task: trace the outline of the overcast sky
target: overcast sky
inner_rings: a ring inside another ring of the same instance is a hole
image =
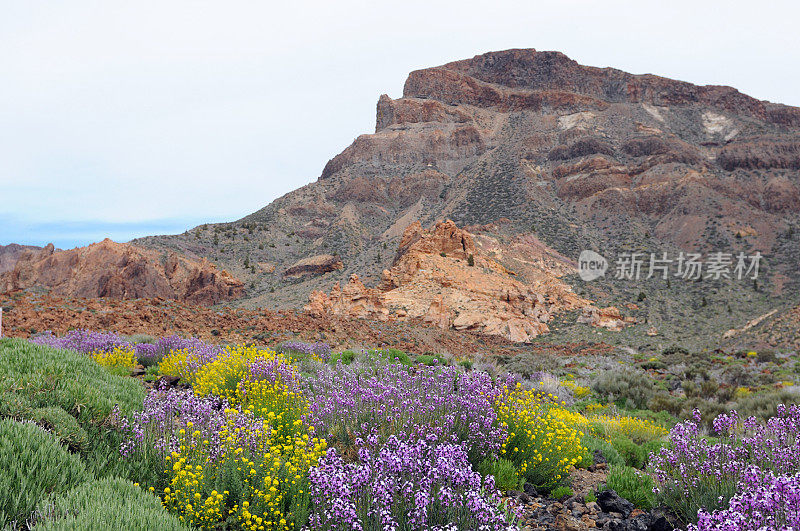
[[[653,73],[696,83],[730,85],[761,99],[800,106],[800,41],[797,29],[800,12],[797,2],[648,2],[592,1],[396,2],[367,1],[283,2],[221,0],[89,1],[0,0],[0,245],[12,242],[70,247],[109,237],[122,242],[139,235],[181,232],[202,222],[237,220],[283,194],[316,179],[327,160],[345,148],[357,135],[374,131],[375,103],[382,92],[399,98],[407,72],[494,50],[521,48],[562,51],[582,64],[614,67],[635,73]]]

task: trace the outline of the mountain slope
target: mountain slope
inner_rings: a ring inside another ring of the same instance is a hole
[[[525,278],[544,248],[575,260],[582,249],[594,249],[610,259],[624,252],[762,253],[767,258],[758,281],[632,281],[607,278],[588,284],[572,276],[577,294],[611,303],[637,302],[640,323],[658,329],[657,341],[687,341],[735,328],[776,306],[797,304],[800,243],[800,109],[756,100],[729,87],[698,86],[665,78],[583,66],[558,53],[509,49],[410,73],[401,99],[379,97],[375,133],[362,135],[326,164],[318,181],[290,193],[237,222],[198,227],[182,235],[144,238],[137,244],[209,258],[247,283],[246,306],[301,307],[313,289],[325,290],[356,273],[368,285],[378,284],[406,227],[417,220],[425,228],[446,217],[494,239],[501,264]],[[310,258],[312,262],[336,261],[337,266],[298,276],[283,274],[297,263]]]

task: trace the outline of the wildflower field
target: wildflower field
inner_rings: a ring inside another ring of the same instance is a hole
[[[693,529],[784,529],[800,527],[800,408],[779,404],[770,419],[740,418],[735,411],[719,415],[707,431],[699,415],[681,421],[668,415],[619,406],[573,377],[483,370],[472,362],[386,349],[334,352],[326,344],[294,342],[271,346],[217,345],[180,337],[130,338],[100,332],[74,331],[61,338],[46,334],[30,341],[0,340],[0,528],[75,529],[182,529],[502,530],[522,527],[517,491],[534,492],[557,499],[571,496],[571,475],[602,460],[610,465],[605,485],[643,511],[661,508],[679,527]]]

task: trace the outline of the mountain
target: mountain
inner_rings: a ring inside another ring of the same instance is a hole
[[[362,135],[325,165],[317,181],[292,192],[237,222],[199,226],[178,236],[153,236],[131,242],[160,256],[178,255],[196,263],[205,258],[244,282],[242,296],[234,304],[246,307],[302,308],[313,290],[328,292],[336,281],[345,284],[354,273],[368,287],[378,287],[407,228],[415,222],[426,228],[447,219],[492,243],[487,256],[528,286],[564,260],[571,264],[558,274],[581,298],[628,309],[639,324],[615,336],[627,343],[656,346],[675,342],[710,341],[772,310],[784,312],[798,304],[800,249],[800,109],[758,100],[725,86],[699,86],[654,75],[635,75],[615,69],[584,66],[559,53],[509,49],[410,73],[400,99],[379,96],[375,132]],[[613,270],[595,282],[582,282],[574,272],[575,261],[582,250],[594,250],[610,260],[632,252],[678,255],[679,251],[763,254],[759,278],[686,280],[675,276],[636,281],[614,278]],[[553,318],[551,333],[572,340],[596,339],[594,329],[574,326],[578,309]]]
[[[152,298],[170,299],[208,305],[240,297],[244,291],[242,283],[203,259],[195,261],[173,253],[159,253],[127,244],[116,243],[108,239],[85,247],[68,250],[55,250],[52,244],[40,249],[27,251],[20,255],[13,268],[0,275],[0,292],[9,292],[41,287],[54,295],[78,297],[105,297],[119,299]]]

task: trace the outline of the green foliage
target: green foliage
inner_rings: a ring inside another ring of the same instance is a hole
[[[106,478],[98,480],[90,481],[65,493],[42,501],[37,508],[37,522],[34,529],[41,531],[55,531],[99,529],[121,529],[146,531],[151,529],[179,531],[185,528],[176,517],[170,514],[163,508],[159,499],[143,490],[127,480],[119,478]]]
[[[630,369],[604,371],[593,384],[594,391],[601,397],[612,401],[623,402],[627,407],[641,409],[655,396],[655,382],[643,372]]]
[[[587,503],[592,502],[596,502],[597,498],[595,493],[590,491],[584,497],[584,501]]]
[[[79,426],[76,419],[60,407],[56,406],[49,406],[51,407],[37,408],[31,412],[30,419],[41,426],[46,429],[58,438],[61,443],[67,446],[74,451],[81,451],[86,449],[88,445],[88,436],[85,430]]]
[[[20,525],[28,519],[39,501],[50,493],[61,493],[89,479],[90,475],[78,456],[71,454],[61,446],[56,438],[35,424],[28,422],[20,422],[10,419],[2,419],[0,423],[0,528],[15,522]]]
[[[474,255],[473,254],[469,254],[467,258],[467,262],[468,266],[473,267],[474,267],[475,263]]]
[[[58,350],[32,344],[19,338],[0,343],[0,392],[16,389],[18,393],[28,399],[34,408],[56,406],[74,415],[80,424],[101,423],[108,418],[115,405],[119,405],[122,415],[128,415],[135,410],[141,408],[145,392],[143,387],[136,380],[110,374],[102,367],[86,356],[70,350]]]
[[[29,399],[17,392],[9,391],[0,393],[0,418],[9,417],[17,419],[22,419],[29,418],[33,408]]]
[[[647,459],[647,456],[644,449],[635,443],[630,438],[618,436],[611,440],[611,444],[623,458],[627,466],[639,469],[643,468]]]
[[[117,406],[119,416],[128,416],[142,407],[145,390],[137,380],[111,374],[87,356],[68,350],[59,350],[32,344],[22,339],[0,340],[0,407],[10,408],[9,404],[21,404],[23,413],[16,418],[38,421],[56,433],[64,443],[79,451],[87,470],[98,477],[117,475],[136,480],[140,478],[158,478],[162,467],[153,459],[136,455],[133,459],[123,459],[118,450],[123,436],[114,428],[117,416],[111,414]],[[74,424],[65,414],[74,419]]]
[[[667,393],[658,393],[648,401],[648,407],[651,411],[665,413],[672,415],[679,415],[681,411],[682,407],[681,401]]]
[[[439,355],[429,355],[425,354],[416,356],[416,362],[429,366],[440,365],[448,365],[447,360],[443,356]]]
[[[140,334],[134,334],[127,337],[128,341],[133,344],[144,343],[152,344],[156,342],[156,338],[149,334],[138,333]]]
[[[474,365],[474,362],[470,360],[462,360],[462,361],[458,363],[468,371],[472,369]]]
[[[401,350],[393,348],[383,349],[377,351],[381,357],[388,360],[392,362],[399,363],[406,365],[411,365],[412,362],[408,354]]]
[[[510,461],[503,458],[497,459],[491,458],[487,458],[478,465],[477,470],[483,477],[490,475],[494,476],[497,488],[503,491],[515,490],[520,488],[522,482],[514,464]]]
[[[591,465],[594,453],[599,450],[608,464],[612,466],[621,466],[625,464],[625,460],[620,453],[616,450],[612,444],[600,438],[590,435],[586,435],[581,439],[582,443],[587,449],[587,455],[581,463],[587,466]]]
[[[560,499],[566,497],[570,497],[574,495],[573,491],[570,487],[566,486],[559,486],[551,491],[550,496],[553,499]]]
[[[655,497],[653,490],[655,485],[653,479],[646,473],[630,467],[624,467],[616,466],[611,468],[606,480],[605,488],[614,490],[622,497],[633,503],[635,507],[647,511],[653,508]]]
[[[350,350],[346,350],[339,353],[335,353],[331,355],[329,363],[332,365],[336,365],[339,361],[340,362],[345,365],[351,364],[354,360],[356,356],[355,352]]]

